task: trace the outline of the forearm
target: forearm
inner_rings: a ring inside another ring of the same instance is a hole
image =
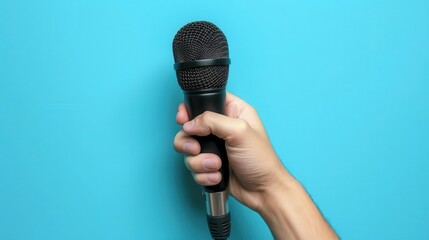
[[[280,180],[279,180],[277,185],[270,189],[264,196],[264,203],[259,212],[260,214],[268,225],[275,239],[338,239],[335,233],[323,217],[314,203],[300,183],[294,179],[290,175]]]

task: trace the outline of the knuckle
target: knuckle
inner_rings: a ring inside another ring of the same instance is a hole
[[[176,151],[180,151],[181,149],[180,142],[181,144],[181,135],[182,137],[181,131],[175,135],[173,143],[174,148]]]
[[[190,157],[186,157],[185,162],[185,164],[189,170],[195,172],[195,167],[193,166],[195,166],[194,162],[194,158]]]
[[[203,174],[194,174],[194,181],[199,184],[201,185],[206,184],[205,178],[204,178]]]
[[[237,123],[237,127],[236,125],[235,129],[238,134],[243,134],[247,132],[249,130],[250,126],[247,121],[240,119]]]
[[[202,125],[207,126],[208,126],[211,118],[211,115],[212,113],[208,111],[206,111],[202,113],[200,119]]]
[[[258,116],[258,112],[257,111],[254,107],[250,106],[249,107],[249,113],[250,111],[252,115]]]
[[[179,140],[175,138],[173,142],[173,146],[176,151],[179,151],[180,149],[178,141]]]

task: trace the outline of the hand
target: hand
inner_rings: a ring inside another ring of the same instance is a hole
[[[186,155],[185,161],[188,168],[192,173],[196,182],[205,186],[214,185],[220,182],[222,177],[219,171],[222,163],[218,156],[208,153],[200,153],[201,148],[199,144],[192,136],[205,136],[213,134],[225,140],[225,145],[231,170],[229,182],[230,193],[239,201],[259,213],[268,225],[275,239],[338,239],[336,234],[323,217],[305,190],[288,172],[283,166],[272,147],[262,123],[255,110],[249,105],[234,95],[227,93],[226,100],[226,116],[207,111],[189,122],[187,111],[183,103],[179,105],[176,121],[183,126],[181,131],[175,136],[174,145],[176,150]]]
[[[187,110],[182,102],[179,106],[176,119],[179,124],[183,126],[182,130],[176,135],[174,142],[175,149],[180,152],[186,154],[185,160],[187,168],[192,172],[196,182],[205,186],[214,185],[220,182],[222,177],[218,170],[220,169],[222,163],[217,155],[209,153],[200,153],[200,144],[190,135],[203,136],[213,134],[225,140],[225,144],[231,170],[230,176],[229,187],[230,193],[238,200],[245,205],[257,211],[262,207],[266,193],[274,189],[277,183],[281,179],[293,179],[283,166],[274,151],[261,121],[253,107],[237,97],[227,92],[226,101],[226,116],[211,112],[206,112],[189,121]]]

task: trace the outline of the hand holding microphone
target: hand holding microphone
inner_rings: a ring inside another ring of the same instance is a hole
[[[192,22],[181,28],[174,38],[173,47],[176,74],[184,95],[184,103],[180,104],[176,119],[179,124],[184,126],[174,139],[174,148],[186,155],[186,165],[193,174],[195,181],[205,187],[208,225],[213,239],[218,240],[228,239],[230,232],[230,215],[227,201],[228,191],[240,202],[259,213],[268,225],[275,239],[338,239],[335,233],[323,217],[303,187],[286,169],[282,164],[274,150],[257,112],[247,103],[235,96],[225,91],[230,63],[227,41],[222,31],[210,22]]]
[[[212,23],[201,21],[187,24],[178,31],[173,41],[173,50],[177,80],[184,93],[184,104],[181,108],[187,110],[179,112],[184,118],[179,120],[194,119],[183,126],[183,131],[180,135],[189,140],[178,144],[175,149],[191,155],[190,150],[194,151],[194,158],[188,157],[188,167],[195,172],[194,177],[203,187],[206,198],[207,218],[208,224],[212,237],[217,240],[228,238],[230,233],[230,214],[228,204],[228,194],[227,190],[230,178],[229,165],[229,158],[233,158],[232,169],[243,168],[239,171],[233,172],[231,189],[237,195],[242,194],[243,198],[237,197],[256,209],[260,201],[257,196],[246,194],[243,190],[249,191],[249,193],[262,192],[266,183],[277,180],[279,175],[272,171],[273,167],[281,172],[282,167],[270,145],[266,134],[254,110],[239,99],[229,95],[227,100],[225,89],[227,81],[230,63],[228,46],[226,38],[222,31]],[[252,118],[248,119],[255,124],[256,132],[245,119],[239,119],[242,115]],[[236,119],[223,116],[223,114],[235,114]],[[250,151],[256,155],[248,155]]]
[[[218,171],[221,165],[221,161],[217,155],[208,153],[200,153],[200,145],[191,135],[204,136],[209,134],[213,134],[225,140],[225,144],[231,170],[230,175],[229,188],[232,195],[243,204],[258,212],[262,210],[265,199],[279,182],[292,180],[292,178],[287,172],[278,159],[271,145],[266,132],[260,120],[256,111],[249,105],[234,95],[227,93],[226,100],[226,116],[211,112],[205,112],[189,122],[187,111],[183,103],[179,105],[176,120],[178,124],[183,125],[183,129],[176,135],[174,142],[175,149],[180,152],[186,154],[186,165],[193,174],[195,181],[202,185],[208,186],[218,184],[222,177]]]
[[[225,36],[219,28],[210,22],[200,21],[187,24],[178,31],[173,40],[173,50],[177,80],[184,93],[184,104],[179,108],[178,123],[183,124],[183,130],[178,135],[175,141],[175,146],[178,151],[188,154],[187,166],[193,171],[195,180],[203,186],[206,198],[207,220],[212,237],[217,240],[226,239],[230,236],[230,214],[228,204],[228,184],[231,179],[230,190],[235,197],[256,211],[264,199],[263,192],[269,190],[265,187],[278,180],[286,171],[282,166],[270,144],[266,133],[255,111],[243,101],[229,94],[226,98],[226,88],[230,62],[228,44]],[[232,172],[230,178],[229,163],[229,158],[232,158],[231,166]]]
[[[338,239],[334,231],[325,220],[300,183],[289,174],[278,158],[268,138],[267,134],[257,113],[250,105],[232,94],[227,93],[225,110],[226,116],[211,112],[205,112],[190,121],[184,103],[179,104],[176,120],[178,124],[183,125],[182,129],[176,136],[174,140],[174,146],[176,150],[186,155],[186,165],[193,174],[195,181],[200,184],[206,186],[217,184],[222,178],[218,171],[221,165],[221,160],[214,154],[200,152],[201,146],[192,136],[205,136],[209,134],[213,134],[225,140],[226,150],[231,168],[229,186],[230,193],[243,204],[259,213],[268,225],[275,239]]]

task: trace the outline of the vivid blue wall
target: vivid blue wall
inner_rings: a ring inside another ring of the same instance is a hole
[[[429,2],[421,0],[301,1],[138,1],[100,0],[38,1],[0,0],[0,239],[208,239],[202,195],[183,164],[182,157],[172,149],[172,140],[179,128],[175,123],[176,107],[182,98],[172,66],[173,62],[171,44],[174,34],[182,25],[195,20],[209,20],[218,25],[228,37],[232,62],[228,89],[245,99],[258,109],[278,153],[289,170],[303,183],[326,217],[343,239],[429,239]],[[270,232],[258,215],[233,200],[231,205],[233,217],[232,239],[271,239]]]

